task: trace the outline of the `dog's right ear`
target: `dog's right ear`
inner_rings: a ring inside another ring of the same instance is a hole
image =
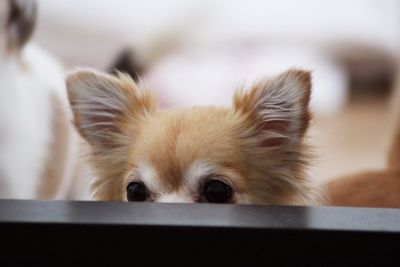
[[[234,98],[234,109],[243,119],[244,135],[251,139],[255,139],[251,143],[258,143],[258,147],[268,147],[280,145],[295,144],[300,142],[308,127],[310,119],[309,104],[311,93],[311,73],[307,71],[296,69],[291,69],[277,76],[256,83],[248,92],[238,91]]]
[[[118,147],[130,141],[133,130],[131,129],[133,125],[145,117],[156,109],[156,104],[153,96],[150,92],[140,89],[128,75],[120,74],[116,77],[88,69],[77,70],[69,74],[66,81],[67,85],[68,95],[74,116],[74,123],[80,134],[91,144],[95,151],[100,152]]]

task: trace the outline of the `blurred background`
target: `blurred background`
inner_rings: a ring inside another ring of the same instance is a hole
[[[133,68],[151,88],[157,92],[161,107],[199,105],[229,105],[233,91],[239,86],[250,84],[256,79],[272,75],[291,67],[302,67],[313,71],[314,90],[312,97],[312,107],[315,117],[310,133],[310,141],[314,144],[316,157],[309,174],[320,182],[342,175],[368,169],[375,169],[383,167],[392,132],[393,120],[389,105],[400,57],[400,0],[342,0],[330,1],[308,0],[213,1],[209,0],[148,0],[144,1],[122,0],[76,0],[62,1],[40,0],[34,41],[55,56],[68,70],[75,66],[88,66],[107,71],[120,62]]]

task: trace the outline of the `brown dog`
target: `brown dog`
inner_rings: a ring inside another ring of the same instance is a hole
[[[309,72],[300,70],[290,70],[278,76],[258,82],[248,91],[239,90],[234,97],[232,107],[198,107],[162,110],[157,108],[155,100],[151,92],[142,87],[126,75],[115,77],[89,69],[81,69],[70,74],[67,79],[67,86],[77,131],[90,143],[92,150],[91,158],[97,177],[92,187],[95,198],[101,200],[148,201],[159,202],[200,202],[223,203],[290,204],[296,205],[310,203],[312,189],[304,171],[308,161],[308,147],[303,138],[309,124],[310,116],[308,106],[311,90],[311,76]]]
[[[331,205],[338,206],[378,207],[390,207],[394,208],[400,207],[400,122],[397,126],[389,153],[386,167],[384,170],[376,171],[368,171],[354,175],[351,175],[334,180],[325,184],[326,195]],[[397,90],[393,99],[393,104],[395,109],[398,109],[400,97],[400,86],[397,86]],[[398,122],[400,113],[397,111],[397,120]]]

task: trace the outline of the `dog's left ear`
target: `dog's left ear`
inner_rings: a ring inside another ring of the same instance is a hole
[[[311,75],[308,71],[292,69],[282,74],[268,80],[264,80],[254,85],[248,92],[238,91],[234,97],[233,110],[239,115],[243,122],[243,130],[242,135],[251,138],[251,143],[256,146],[260,147],[270,147],[279,146],[283,144],[296,143],[302,138],[309,125],[310,117],[309,108],[309,104],[311,92]]]

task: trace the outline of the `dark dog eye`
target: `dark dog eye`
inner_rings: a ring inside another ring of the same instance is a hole
[[[149,195],[148,189],[146,187],[142,182],[130,182],[127,186],[126,190],[127,192],[127,197],[128,201],[146,201]]]
[[[232,199],[232,190],[230,186],[223,182],[219,180],[214,179],[207,182],[204,187],[204,191],[203,194],[205,198],[208,202],[215,203],[226,203],[231,201]]]

